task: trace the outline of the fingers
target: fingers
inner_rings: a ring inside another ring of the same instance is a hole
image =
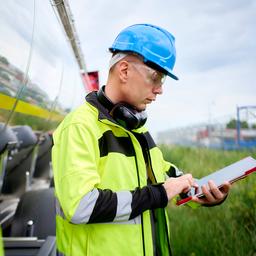
[[[221,192],[225,194],[225,195],[228,194],[228,193],[231,188],[231,183],[227,182],[225,182],[221,188],[220,187]]]
[[[193,187],[197,188],[198,186],[195,181],[192,175],[190,174],[186,174],[180,177],[181,178],[186,182],[187,182],[187,188],[191,189],[189,188]]]
[[[199,198],[195,197],[194,196],[192,200],[201,204],[215,204],[221,202],[227,195],[231,187],[231,185],[229,182],[225,182],[221,188],[218,188],[215,183],[211,180],[208,182],[208,186],[204,185],[202,187],[202,191],[204,195],[204,198]]]
[[[190,191],[191,187],[198,187],[193,178],[191,174],[185,174],[185,175],[175,178],[171,178],[167,179],[163,185],[165,189],[169,200],[175,196],[181,193],[186,193]]]
[[[204,204],[208,202],[209,201],[205,198],[198,198],[197,196],[193,196],[192,199],[192,201],[200,204]]]
[[[216,201],[215,200],[215,199],[213,195],[212,195],[210,191],[206,186],[207,185],[203,185],[202,187],[202,191],[206,199],[210,202]]]
[[[219,200],[223,198],[223,194],[211,179],[208,183],[210,190],[211,195],[212,193],[213,198],[218,199],[219,199]]]
[[[189,175],[184,175],[184,178],[183,176],[181,180],[182,184],[181,182],[182,185],[180,193],[188,193],[191,189],[192,185],[193,187],[194,182],[192,176],[193,175],[187,174]]]

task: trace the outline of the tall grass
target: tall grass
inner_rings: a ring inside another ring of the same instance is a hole
[[[219,206],[211,207],[200,207],[196,209],[192,209],[187,206],[179,206],[169,205],[169,211],[171,230],[171,244],[174,255],[216,255],[220,256],[225,255],[239,256],[246,255],[256,255],[256,175],[252,174],[251,176],[234,184],[225,202]],[[199,178],[236,161],[250,155],[256,158],[256,151],[252,152],[246,151],[224,151],[195,148],[174,147],[162,146],[163,153],[166,160],[170,161],[186,172],[191,172],[193,176]]]

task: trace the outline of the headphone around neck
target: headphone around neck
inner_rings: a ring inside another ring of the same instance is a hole
[[[145,124],[147,119],[147,115],[145,111],[140,112],[136,110],[130,105],[126,103],[122,102],[115,104],[107,97],[104,91],[106,86],[102,86],[98,92],[97,93],[97,97],[99,101],[109,112],[115,121],[119,124],[126,129],[131,130],[136,129],[141,127]]]

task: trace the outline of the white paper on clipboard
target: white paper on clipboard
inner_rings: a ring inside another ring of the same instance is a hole
[[[228,181],[232,183],[245,177],[254,172],[256,172],[256,160],[250,156],[243,159],[223,168],[211,174],[195,181],[198,185],[200,187],[195,190],[193,187],[190,192],[188,197],[181,199],[177,201],[177,205],[181,205],[186,203],[190,201],[193,195],[199,197],[203,196],[203,194],[201,190],[202,185],[207,185],[209,180],[213,180],[215,184],[219,187],[221,187],[222,186],[224,182]]]

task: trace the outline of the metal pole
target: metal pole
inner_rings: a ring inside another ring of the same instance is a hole
[[[237,120],[236,124],[237,134],[237,144],[239,148],[240,146],[240,132],[241,128],[240,125],[240,112],[239,114],[240,111],[240,107],[237,107]]]

